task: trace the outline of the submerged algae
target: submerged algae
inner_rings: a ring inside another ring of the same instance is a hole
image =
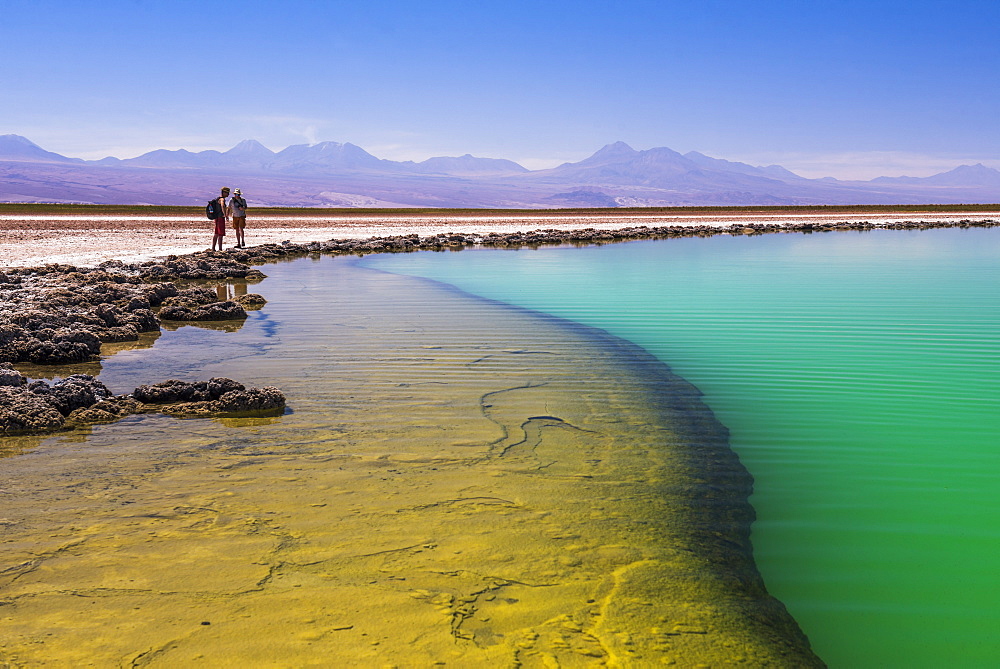
[[[0,659],[15,666],[37,662],[177,666],[199,661],[220,666],[255,664],[424,665],[437,662],[485,666],[632,666],[674,661],[683,665],[745,662],[757,666],[820,666],[794,621],[764,589],[748,550],[749,477],[727,446],[726,435],[693,388],[635,346],[596,331],[445,289],[439,285],[353,267],[348,261],[324,258],[276,265],[260,289],[270,303],[238,332],[164,333],[155,347],[104,361],[103,381],[126,386],[137,364],[160,375],[227,375],[282,387],[296,412],[278,419],[236,419],[209,422],[150,417],[94,429],[84,442],[55,437],[4,463],[2,560],[11,567],[0,573]],[[185,349],[181,359],[166,340],[174,336]]]

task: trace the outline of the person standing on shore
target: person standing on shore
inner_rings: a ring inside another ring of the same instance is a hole
[[[215,205],[216,218],[214,219],[215,227],[212,247],[212,251],[222,251],[224,237],[226,233],[226,224],[228,216],[228,206],[226,200],[230,193],[230,189],[224,186],[221,190],[221,195],[215,201]]]
[[[236,188],[234,192],[234,196],[230,199],[229,208],[227,212],[232,222],[232,227],[236,236],[236,243],[235,248],[245,248],[245,237],[246,211],[247,205],[246,201],[242,196],[241,189]]]

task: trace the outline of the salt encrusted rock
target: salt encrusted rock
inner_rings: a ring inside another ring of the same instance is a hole
[[[284,409],[286,402],[285,396],[275,386],[242,390],[234,390],[226,393],[217,400],[181,402],[159,406],[156,410],[169,415],[181,417],[217,415],[229,416],[252,415],[272,415]]]
[[[197,306],[218,301],[217,294],[214,290],[204,287],[194,287],[186,289],[179,290],[176,296],[164,300],[163,306]]]
[[[156,384],[140,386],[134,390],[132,396],[140,402],[150,404],[161,404],[197,401],[208,401],[217,400],[228,392],[245,390],[245,386],[233,380],[222,377],[215,377],[206,382],[197,382],[191,383],[173,379]]]
[[[110,281],[102,281],[89,284],[85,284],[81,294],[86,297],[88,302],[92,304],[96,304],[121,301],[126,301],[135,295],[136,287],[128,284],[121,284]]]
[[[144,311],[148,311],[152,306],[147,296],[141,296],[133,295],[128,300],[128,301],[121,304],[123,310],[130,312]]]
[[[80,344],[86,347],[89,352],[96,355],[100,350],[100,339],[92,333],[86,330],[75,330],[71,328],[61,328],[52,333],[51,340],[55,344],[64,343]]]
[[[282,410],[285,406],[286,398],[276,387],[248,388],[237,382],[226,378],[214,378],[206,382],[189,383],[176,380],[171,380],[149,386],[141,386],[133,392],[133,397],[146,405],[143,410],[153,410],[176,416],[232,415],[272,413]]]
[[[260,412],[285,408],[285,397],[278,388],[270,386],[230,391],[221,396],[217,402],[218,410],[229,413]]]
[[[178,291],[177,295],[167,298],[163,301],[159,316],[162,320],[183,321],[209,321],[246,319],[246,313],[240,305],[233,301],[218,302],[216,292],[205,288],[194,288]]]
[[[147,403],[163,403],[183,401],[188,401],[194,398],[197,391],[196,384],[171,379],[166,381],[150,385],[141,385],[133,391],[132,396],[140,402]],[[201,397],[196,399],[205,399]]]
[[[90,361],[100,352],[100,339],[86,330],[72,330],[67,328],[56,331],[44,329],[37,332],[39,337],[31,338],[20,344],[15,343],[10,349],[16,353],[15,361],[26,361],[38,364],[63,364]]]
[[[22,271],[18,278],[25,279],[15,286],[0,286],[0,361],[29,362],[40,364],[61,364],[88,361],[99,355],[101,342],[135,340],[140,332],[159,330],[159,321],[149,308],[149,301],[140,287],[128,283],[106,280],[107,272],[74,269],[60,275],[60,266],[47,266],[38,271]]]
[[[23,328],[10,324],[0,323],[0,363],[15,362],[22,360],[22,350],[31,338]]]
[[[139,332],[153,332],[159,330],[159,322],[155,314],[149,308],[139,308],[132,311],[122,319],[126,325],[134,326]]]
[[[2,362],[0,365],[0,387],[6,386],[10,387],[19,388],[27,384],[26,378],[19,372],[14,369],[10,363]]]
[[[146,286],[143,289],[144,298],[148,301],[151,306],[159,306],[167,298],[177,296],[179,291],[173,283],[158,283]]]
[[[247,314],[243,307],[233,301],[225,301],[207,304],[195,307],[191,307],[175,305],[165,306],[159,311],[160,320],[181,321],[207,321],[240,320],[247,318]]]
[[[88,407],[82,407],[74,410],[66,418],[66,425],[73,426],[108,423],[114,422],[131,414],[138,413],[142,407],[141,403],[129,396],[115,396],[100,401]]]
[[[110,304],[100,304],[93,313],[103,322],[103,327],[90,328],[103,342],[127,341],[133,341],[137,339],[140,332],[154,331],[159,328],[159,324],[154,314],[142,305],[148,305],[148,300],[133,298],[132,302],[139,305],[129,313]]]
[[[135,341],[139,339],[139,331],[132,325],[117,327],[110,327],[102,331],[101,341],[106,343],[111,342]]]
[[[67,377],[49,386],[43,382],[34,382],[28,386],[30,392],[46,401],[64,416],[68,416],[74,410],[91,406],[99,401],[112,397],[111,391],[101,382],[90,375],[82,374],[76,374]]]
[[[139,276],[148,281],[153,280],[159,281],[183,279],[214,279],[243,278],[255,280],[264,276],[258,270],[252,269],[243,263],[220,254],[208,253],[199,253],[183,257],[171,256],[163,263],[143,263],[138,266]]]
[[[235,391],[242,391],[246,389],[244,385],[234,380],[223,377],[213,377],[207,383],[207,388],[209,395],[212,399],[216,399],[220,398],[226,394]]]
[[[261,295],[254,293],[249,293],[236,297],[234,300],[246,309],[258,309],[267,303],[266,299]]]
[[[0,386],[0,434],[14,434],[26,432],[48,432],[57,430],[64,425],[64,416],[42,397],[22,389],[9,386]]]
[[[122,314],[116,307],[110,304],[105,303],[99,305],[94,312],[98,318],[100,318],[108,327],[117,327],[123,325]]]
[[[27,383],[23,376],[4,363],[0,365],[0,435],[30,432],[50,432],[66,427],[113,422],[135,413],[163,413],[179,417],[217,416],[278,415],[285,408],[285,396],[275,387],[249,388],[231,379],[220,377],[193,383],[173,380],[137,388],[131,395],[113,396],[104,384],[89,375],[73,375],[51,385],[39,380]]]

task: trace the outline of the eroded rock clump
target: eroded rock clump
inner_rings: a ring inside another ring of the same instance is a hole
[[[237,415],[272,411],[285,408],[285,396],[275,387],[249,388],[228,378],[218,377],[205,382],[186,383],[175,379],[147,386],[141,386],[132,393],[132,397],[145,405],[157,405],[159,412],[177,416],[196,415]]]
[[[160,319],[174,321],[206,321],[239,320],[245,319],[247,315],[243,307],[235,301],[218,301],[215,292],[209,289],[200,287],[179,291],[176,295],[165,298],[158,315]]]
[[[285,396],[275,387],[249,388],[231,379],[221,377],[193,383],[174,380],[138,387],[131,394],[116,396],[99,380],[87,374],[74,374],[52,384],[38,380],[30,382],[8,363],[0,363],[0,434],[43,433],[84,425],[113,422],[132,414],[161,413],[177,417],[200,416],[257,416],[280,415],[285,407]]]

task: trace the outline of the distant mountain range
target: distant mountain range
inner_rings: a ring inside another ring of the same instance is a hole
[[[756,166],[715,158],[696,152],[682,154],[665,147],[638,151],[622,142],[611,143],[584,160],[544,170],[529,170],[510,160],[464,156],[430,158],[421,162],[382,160],[353,144],[332,142],[292,145],[276,153],[255,140],[245,140],[226,151],[155,150],[134,158],[87,161],[50,152],[19,135],[1,135],[0,140],[0,202],[65,202],[107,204],[202,204],[222,186],[240,187],[255,206],[444,207],[532,208],[715,205],[915,204],[1000,203],[1000,171],[981,165],[966,165],[929,177],[881,177],[868,181],[843,181],[831,178],[805,179],[778,165]]]
[[[423,174],[440,174],[456,176],[514,174],[528,171],[517,163],[507,160],[474,157],[467,154],[460,157],[436,157],[418,163],[411,161],[401,162],[379,159],[353,144],[348,143],[324,142],[313,144],[292,145],[277,153],[272,151],[256,140],[244,140],[226,152],[210,150],[198,152],[158,149],[130,159],[108,157],[94,161],[69,158],[43,149],[26,138],[16,135],[2,135],[0,139],[0,160],[31,162],[48,162],[121,167],[180,168],[228,171],[238,173],[325,175],[364,171]]]

